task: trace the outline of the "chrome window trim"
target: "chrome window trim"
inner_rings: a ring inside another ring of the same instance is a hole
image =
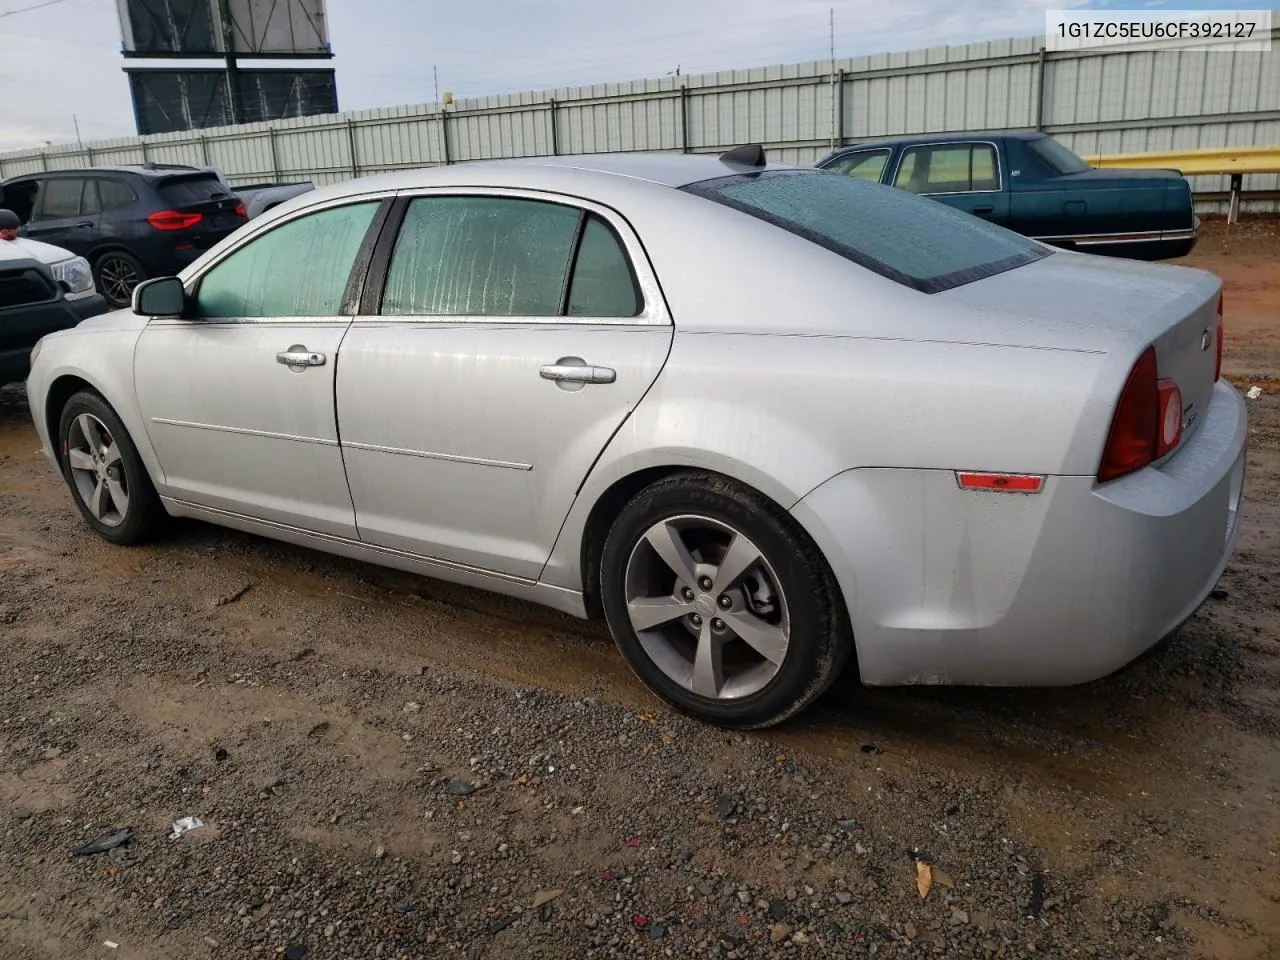
[[[672,321],[651,263],[637,233],[627,219],[615,209],[577,195],[555,191],[512,187],[488,186],[443,185],[438,187],[403,188],[396,195],[409,200],[448,196],[486,196],[533,200],[574,207],[597,215],[609,225],[622,243],[638,285],[643,303],[641,313],[628,317],[604,317],[561,315],[540,316],[482,315],[358,315],[356,320],[362,324],[486,324],[600,326],[672,326]]]
[[[987,145],[993,149],[995,157],[995,165],[998,186],[993,189],[958,191],[943,191],[919,193],[918,196],[962,196],[998,193],[1003,192],[1003,169],[998,145],[995,141],[976,139],[974,140],[947,140],[913,143],[902,146],[896,162],[893,174],[888,184],[898,189],[905,189],[897,186],[896,180],[908,152],[917,148],[944,146],[968,146]]]

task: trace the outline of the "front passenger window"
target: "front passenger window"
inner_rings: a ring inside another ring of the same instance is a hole
[[[326,209],[285,222],[236,250],[201,278],[196,297],[196,315],[203,318],[324,317],[340,315],[345,290],[357,256],[380,202],[374,201]]]

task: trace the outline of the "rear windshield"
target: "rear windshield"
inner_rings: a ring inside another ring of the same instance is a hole
[[[1090,165],[1071,150],[1050,137],[1042,137],[1027,141],[1029,148],[1050,165],[1052,169],[1064,175],[1084,172],[1091,169]]]
[[[897,282],[928,294],[938,292],[1018,267],[1046,256],[1048,251],[1034,241],[928,198],[823,170],[799,170],[738,175],[686,185],[683,190],[726,205],[791,232]]]
[[[200,204],[213,200],[224,199],[230,195],[228,188],[214,175],[197,175],[164,179],[158,186],[158,191],[166,203],[174,207],[182,207]]]

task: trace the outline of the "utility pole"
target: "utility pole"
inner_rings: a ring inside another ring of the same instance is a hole
[[[83,151],[84,147],[81,137],[80,129],[78,125],[78,117],[73,113],[73,123],[76,135],[77,143],[81,151]]]
[[[436,65],[433,65],[434,102],[438,105],[440,104],[440,100],[438,80],[438,73]]]
[[[242,123],[242,114],[238,81],[238,67],[236,58],[234,29],[228,0],[218,0],[218,7],[225,53],[228,103],[232,124]]]
[[[831,128],[830,149],[834,151],[836,144],[838,99],[836,88],[837,78],[835,63],[835,56],[834,7],[829,10],[830,67],[831,84],[832,118]]]

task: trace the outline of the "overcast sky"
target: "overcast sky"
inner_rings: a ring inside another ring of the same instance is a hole
[[[1043,32],[1046,8],[1270,8],[1272,3],[1253,0],[983,0],[632,0],[454,0],[328,0],[329,34],[335,56],[339,105],[342,110],[434,101],[432,65],[439,67],[439,88],[460,97],[659,76],[679,69],[684,73],[823,59],[829,57],[829,10],[834,8],[836,55],[842,57]],[[136,133],[123,63],[116,0],[0,0],[0,150],[75,140],[74,114],[85,141]]]

